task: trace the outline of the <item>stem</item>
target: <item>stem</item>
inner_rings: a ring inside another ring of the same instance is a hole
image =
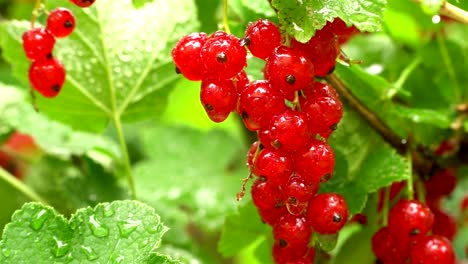
[[[383,218],[383,225],[384,227],[388,225],[389,208],[390,200],[390,192],[391,186],[389,186],[385,188],[384,193],[384,201],[382,214]]]
[[[419,56],[415,58],[414,58],[410,64],[402,71],[398,79],[395,83],[394,85],[395,89],[393,89],[389,95],[389,98],[391,98],[402,89],[403,84],[404,84],[411,74],[422,61],[420,57]]]
[[[407,198],[411,200],[415,199],[414,198],[414,188],[413,184],[412,161],[412,157],[411,152],[408,152],[407,155],[409,166],[410,176],[408,180],[407,181]]]
[[[466,24],[468,24],[468,12],[453,5],[447,2],[445,2],[442,6],[439,12],[440,14],[451,18],[459,22]]]
[[[223,0],[223,25],[226,33],[231,34],[231,33],[228,22],[228,0]]]
[[[436,31],[436,37],[439,48],[440,51],[446,68],[450,78],[454,85],[454,92],[457,102],[462,102],[462,98],[455,71],[453,65],[452,61],[449,54],[445,43],[444,38],[440,31]]]
[[[34,28],[34,23],[35,25],[36,20],[40,13],[39,11],[42,7],[42,0],[36,0],[36,1],[32,14],[30,24],[31,22],[31,28]]]
[[[128,152],[128,150],[124,135],[120,118],[120,116],[114,114],[113,118],[113,122],[116,129],[118,139],[122,153],[123,157],[124,165],[127,176],[128,183],[130,188],[130,194],[132,198],[132,199],[136,200],[137,198],[135,186],[134,182],[134,178],[132,173],[131,164]]]
[[[7,172],[7,171],[0,167],[0,179],[4,181],[10,185],[12,187],[30,200],[39,202],[43,204],[48,205],[48,203],[33,190],[26,185],[21,181]]]

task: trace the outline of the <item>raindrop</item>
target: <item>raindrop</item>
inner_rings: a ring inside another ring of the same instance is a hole
[[[71,247],[70,246],[69,244],[63,241],[62,241],[55,237],[52,238],[56,241],[54,252],[54,253],[57,258],[61,257],[65,255],[69,252]]]
[[[113,255],[111,258],[111,263],[116,264],[122,263],[124,261],[125,257],[123,255],[119,255],[117,256]]]
[[[105,217],[109,217],[113,215],[114,215],[115,211],[113,209],[110,204],[107,204],[104,208],[104,209],[103,213]]]
[[[98,255],[92,248],[85,246],[82,245],[81,247],[81,251],[87,256],[88,260],[94,260],[98,258]]]
[[[130,234],[136,230],[139,225],[141,225],[141,221],[139,220],[134,221],[136,220],[126,219],[128,220],[120,221],[119,220],[118,225],[121,236],[126,238],[129,237]]]
[[[44,209],[43,209],[34,215],[30,226],[32,226],[30,227],[36,231],[37,231],[40,229],[41,229],[48,217],[46,213],[48,212]]]
[[[147,239],[143,240],[143,241],[139,243],[139,248],[142,249],[146,247],[147,247],[148,243],[149,245],[149,241],[150,240]]]
[[[109,232],[109,230],[105,227],[100,224],[95,218],[94,215],[91,215],[89,219],[89,226],[94,236],[99,237],[104,237],[108,236]]]

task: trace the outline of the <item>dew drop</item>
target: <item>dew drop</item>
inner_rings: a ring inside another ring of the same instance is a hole
[[[149,243],[149,241],[150,240],[147,239],[143,240],[143,241],[138,244],[140,245],[138,245],[140,249],[146,248]]]
[[[121,236],[126,238],[130,236],[129,235],[137,229],[137,227],[141,225],[141,221],[140,220],[136,220],[126,219],[128,220],[120,221],[119,220],[118,225]]]
[[[53,254],[58,258],[63,256],[67,254],[70,250],[71,246],[67,243],[58,239],[57,237],[53,237],[53,238],[55,241],[56,242]]]
[[[94,260],[98,258],[98,254],[90,247],[84,246],[82,244],[81,249],[81,251],[87,256],[88,260]]]
[[[89,219],[89,226],[94,236],[99,237],[104,237],[108,236],[109,232],[109,230],[101,224],[95,219],[94,215],[91,215]]]
[[[123,255],[116,255],[118,256],[113,255],[111,258],[111,263],[114,264],[119,264],[123,262],[125,258]]]
[[[44,209],[34,215],[32,221],[30,225],[30,227],[36,231],[37,231],[40,229],[41,229],[48,217],[47,216],[47,211]]]
[[[114,215],[115,211],[113,209],[110,204],[107,204],[104,208],[103,213],[105,217],[110,217],[110,216]]]
[[[3,257],[4,255],[7,259],[11,254],[11,253],[10,249],[4,248],[2,250]]]

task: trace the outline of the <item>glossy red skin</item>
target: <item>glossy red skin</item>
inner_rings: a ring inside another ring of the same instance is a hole
[[[67,37],[72,33],[75,28],[76,24],[75,18],[73,14],[69,9],[63,8],[57,8],[52,10],[48,16],[47,21],[47,28],[55,37],[60,38]]]
[[[342,45],[349,41],[349,39],[361,32],[353,25],[348,27],[345,23],[344,21],[339,18],[335,18],[331,24],[330,27],[331,27],[331,31],[336,35],[337,35],[339,44]]]
[[[299,175],[293,175],[289,180],[283,188],[287,203],[306,203],[317,193],[319,186],[318,184],[307,184],[303,178]]]
[[[210,119],[215,122],[222,122],[229,116],[230,112],[234,111],[237,105],[238,95],[236,90],[231,80],[225,80],[207,79],[202,81],[201,86],[200,99],[203,106]]]
[[[309,87],[309,88],[303,90],[303,92],[306,97],[307,98],[312,97],[315,101],[317,98],[324,97],[330,97],[334,98],[339,99],[339,96],[337,92],[331,85],[319,82],[315,82],[313,87]]]
[[[214,78],[225,79],[229,79],[237,75],[246,65],[246,59],[247,53],[240,40],[235,36],[228,34],[216,34],[209,38],[202,47],[200,55],[206,70],[206,75]],[[227,60],[223,61],[219,60],[219,56],[224,54]]]
[[[253,56],[260,58],[265,60],[273,51],[276,47],[280,46],[281,40],[281,35],[278,27],[272,22],[266,19],[260,19],[255,22],[249,24],[245,32],[245,38],[248,38],[247,45]]]
[[[391,210],[389,216],[389,229],[393,236],[398,238],[401,241],[414,241],[425,236],[432,228],[434,221],[434,216],[429,207],[416,200],[400,200]],[[417,233],[413,232],[417,230]]]
[[[265,65],[264,73],[267,80],[269,80],[273,88],[277,89],[283,92],[287,100],[294,101],[294,92],[313,86],[314,80],[314,66],[304,53],[297,49],[284,46],[278,46],[268,59]],[[294,76],[295,79],[293,83],[288,82],[288,75]]]
[[[281,247],[279,241],[275,241],[272,251],[273,258],[276,264],[291,264],[296,262],[302,259],[307,255],[308,249],[307,244],[303,245],[289,245],[289,244],[284,247]]]
[[[276,184],[281,186],[286,184],[293,172],[293,163],[291,159],[291,156],[284,152],[272,149],[263,149],[259,154],[254,164],[254,168],[252,172],[259,177],[262,176],[268,179],[271,183]]]
[[[408,258],[409,254],[410,245],[407,243],[403,243],[393,236],[391,234],[388,227],[383,227],[376,232],[373,236],[371,242],[373,251],[376,258],[380,260],[384,263],[404,263],[407,258]]]
[[[179,40],[175,46],[172,51],[172,57],[175,64],[177,68],[183,76],[189,80],[195,81],[202,80],[205,70],[203,62],[200,53],[203,46],[208,38],[207,34],[202,32],[203,33],[193,33],[183,37]]]
[[[31,86],[45,97],[50,98],[57,96],[61,90],[65,81],[65,76],[66,74],[65,69],[62,63],[56,59],[52,58],[51,59],[41,60],[33,62],[30,67],[29,72],[29,79]]]
[[[330,22],[328,22],[323,29],[316,31],[315,36],[310,39],[307,43],[301,43],[293,39],[291,42],[291,46],[300,50],[304,52],[309,60],[311,61],[314,66],[314,71],[316,76],[323,77],[329,74],[334,68],[336,63],[336,59],[340,52],[339,46],[338,39],[333,33],[330,29]]]
[[[283,240],[288,242],[288,245],[306,245],[309,243],[312,232],[311,228],[309,224],[306,220],[304,216],[297,216],[287,214],[280,218],[273,227],[273,236],[276,241]]]
[[[311,200],[310,200],[306,215],[306,218],[313,228],[314,231],[323,234],[334,234],[338,232],[346,223],[348,219],[349,213],[346,201],[341,195],[334,193],[323,193],[316,196]],[[341,219],[338,221],[334,221],[335,216],[339,216]]]
[[[412,246],[410,253],[410,264],[455,264],[455,255],[454,250],[452,245],[448,239],[442,236],[433,235],[431,236],[424,237],[417,241],[414,246]]]
[[[273,184],[265,180],[260,178],[255,180],[251,190],[252,199],[257,208],[264,209],[268,209],[276,207],[284,203],[284,198],[278,185]]]
[[[436,197],[448,195],[455,189],[457,182],[457,178],[455,174],[457,172],[453,169],[446,169],[440,171],[434,175],[427,181],[425,182],[426,194],[427,196]]]
[[[303,113],[294,110],[288,109],[286,111],[273,117],[270,122],[269,128],[268,129],[270,133],[271,143],[275,148],[281,150],[290,152],[295,151],[301,151],[308,146],[307,144],[310,140],[310,136],[308,128],[308,121],[307,116]]]
[[[457,223],[456,219],[452,216],[442,211],[438,210],[433,210],[434,218],[435,220],[432,229],[432,234],[434,235],[438,235],[443,236],[452,241],[454,238],[457,232]]]
[[[42,28],[35,28],[27,31],[22,35],[23,47],[26,55],[29,59],[34,61],[39,60],[44,60],[51,55],[56,41],[54,37],[49,30]]]
[[[91,6],[95,1],[96,0],[71,0],[69,1],[80,7],[84,7],[83,8]]]
[[[315,183],[327,181],[332,177],[335,164],[335,156],[333,151],[329,145],[325,142],[314,140],[309,144],[309,149],[303,152],[296,155],[294,168],[295,167],[297,173],[303,177],[306,182],[310,183]]]
[[[342,118],[343,114],[343,106],[340,100],[332,97],[323,97],[315,98],[311,97],[306,99],[302,109],[307,116],[309,123],[309,127],[310,133],[317,134],[325,133],[331,130],[333,131]]]
[[[249,84],[249,86],[243,90],[240,96],[239,109],[245,125],[250,130],[255,131],[268,126],[271,119],[274,115],[284,112],[286,108],[284,97],[281,92],[272,88],[269,82],[263,80],[261,81],[255,81]]]
[[[274,206],[276,207],[268,208],[261,208],[257,207],[258,212],[262,220],[262,221],[271,226],[275,225],[278,220],[283,216],[288,214],[288,212],[285,206]]]

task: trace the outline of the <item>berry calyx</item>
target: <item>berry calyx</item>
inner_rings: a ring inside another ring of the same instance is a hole
[[[55,37],[60,38],[66,37],[70,35],[73,31],[75,27],[75,18],[73,14],[69,9],[63,8],[58,8],[51,11],[47,19],[47,28]]]
[[[61,90],[65,79],[65,71],[64,67],[61,62],[54,58],[49,58],[51,59],[40,60],[33,62],[30,67],[29,72],[29,81],[33,88],[44,96],[50,98],[57,96]]]
[[[29,59],[34,61],[39,60],[45,59],[52,54],[53,49],[55,44],[55,37],[51,34],[49,30],[42,28],[33,28],[24,33],[22,37],[23,43],[23,47],[26,55]]]

